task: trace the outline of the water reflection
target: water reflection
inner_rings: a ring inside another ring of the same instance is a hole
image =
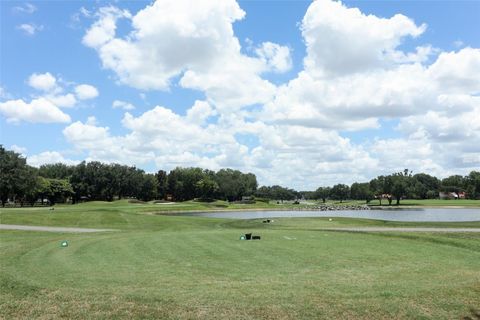
[[[218,218],[245,219],[280,218],[281,217],[338,217],[357,218],[374,219],[392,221],[417,222],[453,222],[476,221],[480,221],[480,209],[474,208],[460,209],[456,208],[452,209],[442,208],[430,208],[418,209],[413,209],[367,210],[322,211],[247,211],[225,212],[180,213],[176,215],[187,216],[200,216]]]

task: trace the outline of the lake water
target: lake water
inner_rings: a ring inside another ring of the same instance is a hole
[[[336,217],[357,218],[374,219],[392,221],[419,222],[451,222],[474,221],[480,221],[480,209],[476,208],[468,209],[449,208],[451,209],[441,208],[424,208],[422,209],[402,209],[380,210],[353,210],[331,211],[246,211],[224,212],[181,213],[177,215],[186,216],[199,216],[216,218],[249,219],[277,218],[284,217]]]

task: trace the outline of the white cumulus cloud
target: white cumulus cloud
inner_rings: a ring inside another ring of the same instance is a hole
[[[93,86],[91,85],[86,84],[82,84],[75,87],[75,92],[78,99],[83,100],[91,99],[96,98],[99,94],[98,90]]]
[[[261,78],[260,74],[271,69],[281,71],[289,69],[289,52],[287,48],[271,43],[260,50],[261,58],[247,56],[241,53],[241,46],[234,34],[232,24],[236,21],[243,19],[245,13],[234,0],[216,1],[159,0],[132,15],[115,7],[102,8],[97,12],[98,19],[87,31],[82,42],[97,51],[104,67],[114,71],[121,83],[140,89],[168,90],[173,78],[180,76],[180,85],[184,87],[204,91],[210,103],[220,108],[240,108],[244,106],[269,101],[275,90],[275,86]],[[127,37],[116,36],[116,23],[119,18],[128,18],[131,22],[132,30]]]
[[[48,94],[43,97],[48,100],[54,104],[59,107],[65,107],[69,108],[75,106],[77,102],[77,100],[73,94],[69,93],[64,95],[60,94],[57,95],[53,94]]]
[[[441,53],[436,61],[429,67],[429,73],[433,80],[436,80],[444,91],[451,92],[457,92],[473,94],[480,94],[480,49],[467,47],[455,52],[445,52]]]
[[[41,92],[35,92],[32,99],[28,102],[29,99],[13,99],[0,102],[0,113],[4,115],[7,121],[17,123],[23,121],[34,123],[68,123],[72,120],[69,115],[63,112],[60,108],[69,108],[74,107],[77,103],[77,97],[82,100],[95,98],[98,94],[98,90],[94,86],[83,84],[75,87],[75,95],[71,93],[64,93],[65,89],[63,85],[63,81],[58,82],[51,73],[47,72],[39,74],[35,73],[30,76],[27,81],[28,85]],[[7,95],[2,98],[12,98]]]
[[[275,43],[269,42],[265,42],[255,50],[256,54],[263,60],[266,65],[270,67],[273,71],[280,72],[285,72],[291,69],[292,65],[292,62],[290,54],[290,49],[286,46],[282,46]]]
[[[28,80],[28,83],[32,88],[43,91],[50,91],[56,88],[57,87],[56,78],[48,72],[45,73],[41,74],[39,74],[35,73],[30,76]]]
[[[387,174],[408,168],[416,172],[422,171],[442,177],[451,174],[463,174],[480,166],[480,97],[480,50],[466,46],[447,53],[420,40],[427,26],[401,14],[385,17],[367,14],[336,1],[318,0],[311,3],[300,26],[306,49],[303,69],[289,82],[276,86],[262,77],[265,72],[287,72],[293,66],[289,47],[267,41],[253,48],[251,57],[243,52],[232,25],[245,17],[245,13],[234,0],[216,1],[159,0],[134,13],[113,7],[102,8],[95,14],[97,19],[86,32],[82,42],[97,52],[104,68],[113,71],[119,83],[143,90],[166,90],[176,85],[201,91],[206,98],[194,102],[184,115],[168,107],[159,105],[138,115],[126,112],[121,122],[125,134],[117,134],[91,116],[86,122],[74,121],[63,130],[63,135],[77,150],[89,154],[87,159],[130,164],[155,164],[158,169],[171,169],[177,166],[199,166],[212,169],[231,167],[256,174],[261,184],[281,184],[300,189],[314,189],[319,186],[368,180],[379,174]],[[117,34],[118,19],[123,19],[131,28],[126,35]],[[134,109],[129,102],[114,100],[111,108]],[[411,52],[403,49],[402,42],[412,39],[419,44]],[[389,129],[393,137],[383,137],[386,122],[395,123]],[[358,131],[364,140],[350,139],[348,131]],[[56,97],[66,94],[55,92]]]
[[[32,166],[36,167],[40,167],[41,165],[48,164],[63,163],[69,165],[75,165],[79,163],[79,161],[69,159],[65,158],[62,154],[56,151],[46,151],[38,154],[27,157],[27,163]]]
[[[301,30],[307,46],[307,55],[305,59],[305,66],[307,71],[321,76],[344,75],[388,66],[395,62],[395,58],[398,54],[397,49],[404,37],[417,37],[425,31],[426,25],[417,26],[413,20],[401,14],[397,14],[390,18],[381,18],[374,15],[366,15],[356,8],[348,8],[339,1],[323,0],[316,0],[310,5],[303,19]]]
[[[187,112],[187,117],[186,117],[189,122],[202,125],[210,116],[216,115],[216,111],[206,102],[204,101],[200,101],[196,100],[194,104]]]
[[[62,123],[67,123],[71,121],[70,116],[61,111],[58,107],[48,100],[44,98],[37,98],[28,103],[21,99],[15,100],[11,100],[4,102],[0,102],[0,112],[6,117],[8,122],[17,122],[24,121],[34,123],[53,123],[57,122]]]
[[[111,107],[115,109],[120,108],[124,110],[134,110],[135,108],[136,107],[132,104],[131,103],[119,100],[114,100]]]

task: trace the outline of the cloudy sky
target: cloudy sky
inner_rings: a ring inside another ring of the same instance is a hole
[[[72,164],[84,159],[135,165],[149,172],[181,166],[197,166],[215,170],[227,167],[255,173],[260,184],[278,184],[304,190],[335,184],[367,181],[380,174],[388,174],[406,168],[443,177],[452,174],[465,174],[480,167],[480,1],[261,1],[159,0],[155,2],[49,1],[1,1],[0,143],[26,156],[31,165],[60,162]]]

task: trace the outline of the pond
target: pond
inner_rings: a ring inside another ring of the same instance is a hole
[[[179,213],[175,215],[188,216],[199,216],[217,218],[244,219],[261,219],[265,218],[296,217],[338,217],[355,218],[374,219],[392,221],[417,222],[453,222],[476,221],[480,221],[480,208],[420,208],[418,209],[401,209],[379,210],[353,210],[331,211],[237,211],[223,212]]]

